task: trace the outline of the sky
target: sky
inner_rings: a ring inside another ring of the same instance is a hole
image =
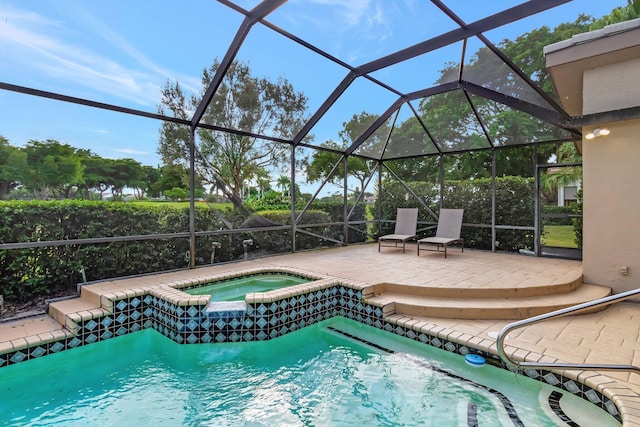
[[[191,0],[187,2],[144,0],[79,1],[75,0],[4,0],[0,4],[0,82],[68,95],[155,113],[160,99],[160,90],[168,82],[178,81],[185,92],[196,94],[200,91],[202,70],[223,57],[244,18],[241,14],[214,0]],[[345,63],[358,66],[457,27],[427,0],[290,0],[269,16],[267,20],[304,40],[314,44]],[[0,89],[0,134],[15,146],[22,146],[30,140],[54,139],[77,148],[86,148],[105,158],[133,158],[145,165],[157,166],[162,163],[156,152],[160,125],[159,121],[34,97]],[[278,35],[262,25],[255,25],[238,53],[238,59],[249,64],[254,74],[275,79],[283,76],[308,96],[310,112],[314,112],[347,74],[347,70]],[[398,96],[363,79],[358,79],[313,130],[318,143],[330,138],[335,139],[344,122],[360,110],[381,114]],[[374,77],[405,92],[432,86],[445,62],[460,60],[461,44],[373,73]],[[572,21],[582,12],[599,18],[627,0],[576,0],[557,8],[484,34],[495,44],[543,25],[552,27],[562,22]],[[521,2],[509,0],[484,1],[482,7],[469,0],[445,0],[446,4],[468,24]],[[250,9],[257,4],[257,0],[237,1],[242,8]]]

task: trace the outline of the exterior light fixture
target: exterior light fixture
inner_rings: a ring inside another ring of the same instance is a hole
[[[601,136],[606,136],[610,134],[610,130],[605,128],[601,129],[600,128],[596,128],[591,132],[585,135],[585,139],[589,140],[600,137]]]

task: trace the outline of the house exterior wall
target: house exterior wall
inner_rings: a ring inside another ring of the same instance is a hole
[[[583,136],[595,128],[608,128],[611,134],[590,140],[583,139],[583,192],[584,198],[583,213],[584,217],[583,240],[583,270],[584,282],[609,286],[617,293],[637,288],[639,284],[640,270],[640,120],[631,120],[623,122],[603,123],[583,129]],[[634,59],[584,71],[583,97],[585,114],[614,110],[640,105],[640,88],[637,84],[637,77],[640,73],[640,59]],[[629,270],[627,276],[621,273],[623,266]]]
[[[637,81],[640,71],[640,58],[633,59],[585,70],[583,76],[583,114],[588,114],[621,109],[640,105],[640,86]]]

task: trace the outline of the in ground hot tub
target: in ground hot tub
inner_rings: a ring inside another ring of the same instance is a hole
[[[242,301],[247,293],[266,292],[287,287],[309,282],[314,279],[283,273],[259,273],[246,276],[209,283],[186,289],[181,289],[185,292],[192,295],[211,295],[211,301]]]

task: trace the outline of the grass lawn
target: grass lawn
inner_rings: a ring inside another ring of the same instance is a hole
[[[541,238],[542,245],[547,246],[571,248],[577,248],[575,241],[575,234],[573,226],[569,225],[558,225],[554,226],[544,225],[544,232]]]
[[[189,202],[187,201],[176,202],[164,201],[131,201],[130,203],[149,206],[160,206],[158,205],[169,206],[175,208],[189,208]],[[211,207],[222,210],[233,207],[233,203],[216,203],[196,202],[195,204],[196,208],[204,208]]]

